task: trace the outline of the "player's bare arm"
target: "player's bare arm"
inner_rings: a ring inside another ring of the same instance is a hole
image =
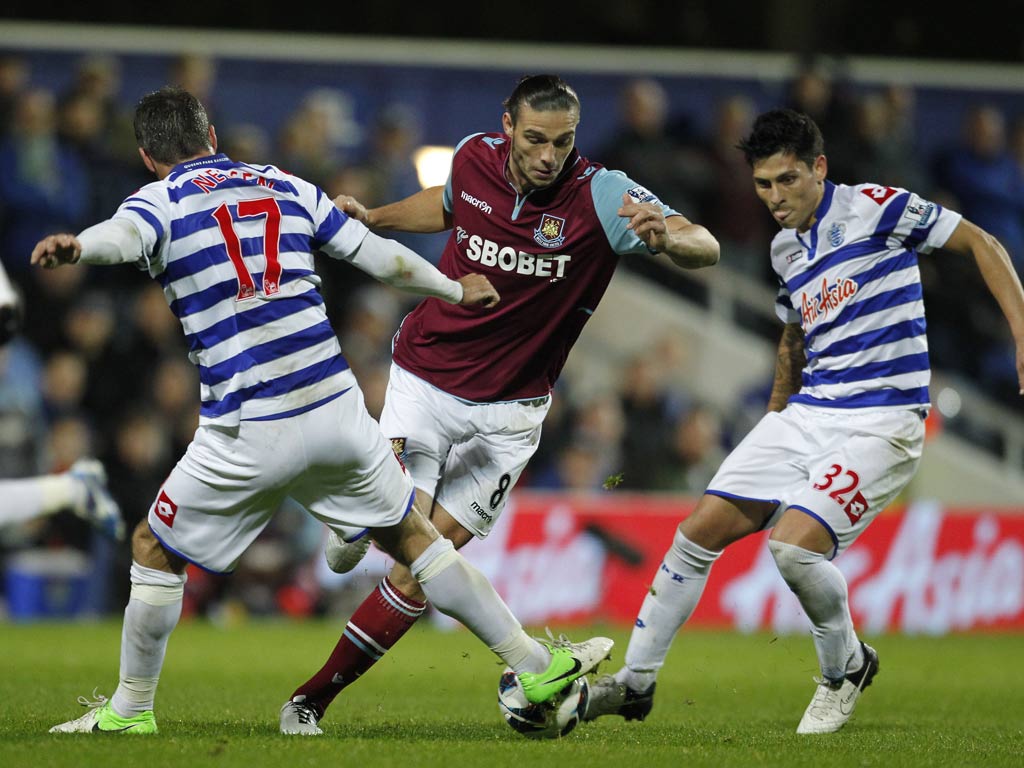
[[[499,294],[486,276],[475,273],[471,273],[460,278],[456,281],[461,284],[463,289],[463,298],[459,303],[463,306],[476,306],[486,308],[493,308],[500,300]]]
[[[661,206],[654,203],[640,203],[624,193],[623,204],[618,211],[618,215],[629,219],[627,226],[651,249],[665,254],[679,267],[689,269],[715,265],[719,261],[720,249],[718,242],[705,227],[692,223],[681,215],[665,217]]]
[[[378,208],[368,209],[354,198],[342,194],[333,200],[335,205],[348,215],[362,222],[372,229],[378,229],[418,233],[437,233],[451,228],[450,216],[444,209],[443,198],[444,186],[437,186],[425,189],[402,200]]]
[[[803,330],[799,324],[789,323],[784,326],[778,349],[775,375],[767,410],[776,412],[784,410],[789,398],[801,389],[801,373],[806,364],[806,356]]]
[[[1024,396],[1024,292],[1019,278],[1005,249],[999,241],[989,233],[963,218],[943,248],[958,254],[973,256],[987,286],[999,305],[1008,322],[1015,341],[1016,351],[1016,367],[1020,394]]]

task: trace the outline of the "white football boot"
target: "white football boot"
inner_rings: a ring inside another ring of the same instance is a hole
[[[68,475],[83,486],[85,492],[82,505],[74,510],[75,514],[86,520],[104,534],[119,541],[125,538],[125,525],[120,508],[107,489],[107,475],[103,464],[96,459],[84,458],[74,462],[68,471]]]
[[[325,555],[328,566],[332,571],[339,574],[348,573],[356,567],[366,554],[371,542],[370,536],[365,534],[353,542],[345,542],[335,531],[329,531],[328,537],[325,548]]]
[[[849,719],[863,690],[868,687],[879,670],[879,659],[875,650],[862,642],[864,664],[858,671],[848,673],[842,681],[829,681],[816,678],[818,686],[797,728],[797,734],[815,734],[832,733],[841,729]]]
[[[282,707],[280,713],[280,730],[281,734],[313,736],[322,735],[323,731],[318,726],[319,718],[313,708],[305,704],[305,696],[299,695],[288,701]]]
[[[156,734],[158,730],[153,711],[149,710],[130,717],[119,716],[113,710],[107,697],[100,695],[94,689],[92,701],[83,696],[78,697],[79,704],[88,709],[87,713],[76,719],[61,723],[50,728],[48,733],[84,733],[111,732],[148,735]]]
[[[520,685],[527,700],[535,704],[542,703],[550,699],[565,688],[575,680],[595,670],[601,662],[609,657],[614,640],[604,637],[596,637],[574,644],[563,635],[555,639],[548,630],[549,639],[536,638],[550,651],[551,657],[547,670],[539,673],[518,673]]]
[[[612,715],[620,715],[628,721],[633,720],[643,721],[653,708],[653,697],[657,683],[652,683],[646,690],[638,692],[631,689],[611,675],[602,675],[590,682],[587,704],[582,716],[582,721],[591,721],[601,716]]]

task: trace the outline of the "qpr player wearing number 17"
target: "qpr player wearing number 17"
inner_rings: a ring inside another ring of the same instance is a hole
[[[100,696],[85,715],[53,727],[50,732],[155,734],[154,699],[168,640],[180,614],[188,562],[213,572],[230,572],[285,499],[292,497],[332,529],[366,527],[385,550],[414,573],[437,608],[462,622],[516,672],[529,701],[542,704],[605,658],[613,642],[603,637],[576,644],[541,643],[529,637],[483,575],[464,560],[421,512],[412,481],[365,408],[362,393],[342,354],[325,310],[313,261],[316,251],[349,262],[388,284],[483,313],[500,299],[486,277],[466,272],[453,281],[406,247],[376,235],[341,212],[319,188],[273,166],[242,163],[216,153],[217,137],[201,102],[181,88],[165,88],[145,96],[137,106],[134,123],[141,159],[158,180],[133,193],[111,218],[77,235],[66,233],[45,237],[33,250],[31,262],[49,269],[81,260],[91,264],[136,264],[159,282],[190,343],[190,355],[200,371],[202,402],[196,435],[132,536],[131,594],[124,616],[119,684],[111,700]]]
[[[677,631],[695,609],[714,561],[729,543],[767,528],[773,528],[767,547],[809,620],[822,676],[796,730],[801,734],[835,733],[848,721],[861,694],[880,670],[878,653],[858,639],[849,611],[847,584],[831,560],[847,549],[884,507],[904,489],[918,466],[922,450],[930,374],[918,256],[939,248],[973,259],[1008,321],[1016,346],[1016,363],[1020,392],[1024,395],[1024,291],[1005,250],[996,239],[959,215],[908,191],[874,184],[837,185],[828,181],[823,135],[808,116],[787,109],[762,113],[740,147],[752,168],[755,190],[782,229],[771,243],[771,261],[780,286],[775,310],[784,324],[769,412],[725,460],[693,512],[679,526],[636,619],[622,669],[591,684],[587,721],[608,713],[642,721],[652,709],[656,677]]]
[[[350,197],[335,200],[344,211],[374,228],[415,232],[451,231],[440,261],[440,270],[453,277],[480,270],[503,296],[501,305],[485,316],[427,298],[405,318],[394,340],[393,361],[380,426],[413,475],[418,495],[432,502],[431,520],[458,547],[489,534],[537,445],[553,388],[572,347],[602,297],[621,256],[662,252],[684,269],[712,265],[718,261],[719,244],[704,227],[692,223],[624,175],[584,158],[573,146],[581,107],[575,91],[556,75],[522,77],[505,103],[501,132],[472,134],[457,145],[447,185],[428,189],[393,204],[369,210]],[[338,693],[372,666],[425,612],[424,592],[408,569],[398,564],[354,613],[325,666],[291,696],[309,718],[318,720]],[[337,571],[353,569],[370,541],[363,531],[353,530],[346,541],[332,534],[328,543],[328,563]],[[281,730],[286,733],[316,733],[320,730],[281,716]]]

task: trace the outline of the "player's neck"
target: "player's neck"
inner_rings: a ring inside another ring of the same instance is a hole
[[[505,175],[506,179],[516,191],[518,194],[522,195],[531,192],[533,188],[528,181],[522,178],[516,173],[514,164],[510,158],[506,161],[505,168]]]
[[[214,156],[215,150],[209,150],[180,160],[172,164],[164,164],[153,160],[154,172],[159,180],[167,178],[176,166],[203,158]]]
[[[811,214],[808,218],[805,223],[797,227],[797,233],[803,234],[810,230],[817,222],[817,214],[822,202],[824,198],[825,184],[824,179],[819,186],[819,191]]]

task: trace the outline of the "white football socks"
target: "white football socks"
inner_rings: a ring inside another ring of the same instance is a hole
[[[812,624],[812,634],[823,677],[831,681],[842,680],[848,669],[855,671],[864,664],[863,652],[855,632],[849,610],[847,583],[841,572],[821,554],[779,541],[769,540],[769,548],[783,578],[794,593]]]
[[[121,717],[131,717],[153,708],[155,695],[169,637],[180,617],[186,576],[143,567],[133,561],[131,569],[131,596],[125,611],[122,635],[119,685],[111,699],[111,707]]]
[[[614,677],[634,691],[643,691],[651,686],[663,664],[676,633],[694,611],[703,592],[710,569],[720,553],[705,549],[689,540],[677,529],[672,545],[666,553],[641,607],[627,648],[624,666]]]
[[[0,523],[7,524],[18,524],[38,517],[55,513],[64,509],[71,509],[84,503],[85,488],[68,474],[56,474],[20,479],[0,480],[0,497],[3,501]]]
[[[439,536],[410,566],[410,570],[420,583],[428,600],[443,613],[456,619],[467,627],[516,672],[542,672],[550,662],[550,654],[544,646],[529,637],[487,579],[455,550],[451,542]]]

